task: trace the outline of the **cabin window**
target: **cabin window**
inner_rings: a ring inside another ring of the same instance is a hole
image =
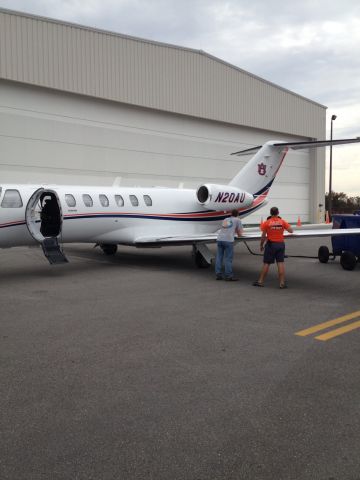
[[[124,206],[124,200],[122,196],[120,195],[115,195],[115,199],[117,206],[121,207]]]
[[[100,194],[99,197],[100,202],[103,207],[108,207],[109,205],[109,200],[107,196],[103,194]]]
[[[82,195],[83,201],[86,207],[91,207],[93,206],[93,202],[92,197],[88,194],[84,194]]]
[[[76,206],[76,202],[75,197],[71,194],[65,194],[65,198],[66,202],[69,207],[74,207]]]
[[[144,201],[147,206],[152,206],[152,200],[150,196],[148,195],[143,195]]]
[[[129,197],[132,205],[134,206],[138,206],[139,204],[138,198],[134,195],[130,195]]]
[[[19,191],[15,189],[7,189],[4,194],[4,196],[1,203],[1,206],[5,208],[20,208],[24,205],[23,204]]]

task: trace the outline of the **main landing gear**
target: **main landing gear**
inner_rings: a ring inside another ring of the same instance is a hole
[[[214,260],[214,256],[207,246],[204,244],[199,244],[194,244],[193,246],[193,250],[192,254],[194,259],[195,265],[199,268],[208,268],[210,267],[213,260]]]
[[[105,255],[111,256],[116,254],[118,247],[116,244],[101,244],[99,245]]]

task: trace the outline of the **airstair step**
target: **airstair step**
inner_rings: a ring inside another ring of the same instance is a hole
[[[44,253],[50,264],[56,264],[69,263],[63,252],[60,246],[56,237],[49,237],[45,238],[41,244]]]

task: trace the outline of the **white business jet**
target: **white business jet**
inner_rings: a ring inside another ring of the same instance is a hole
[[[176,245],[192,245],[196,264],[201,268],[211,263],[212,255],[206,244],[215,242],[222,220],[227,217],[232,209],[238,209],[240,218],[244,218],[265,204],[271,187],[289,149],[299,149],[360,142],[360,138],[343,140],[283,143],[271,140],[262,146],[233,153],[239,155],[257,152],[228,185],[205,184],[196,189],[99,187],[43,185],[0,185],[0,248],[40,244],[50,263],[63,263],[67,260],[61,247],[62,243],[93,243],[99,245],[106,255],[115,254],[119,244],[140,247],[158,247]],[[295,232],[288,237],[349,235],[360,234],[360,229],[309,229]],[[238,241],[259,239],[260,231],[246,231]]]

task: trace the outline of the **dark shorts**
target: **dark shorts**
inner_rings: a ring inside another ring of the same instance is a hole
[[[265,246],[264,255],[264,263],[273,264],[276,259],[276,262],[284,262],[285,250],[285,243],[283,242],[267,242]]]

